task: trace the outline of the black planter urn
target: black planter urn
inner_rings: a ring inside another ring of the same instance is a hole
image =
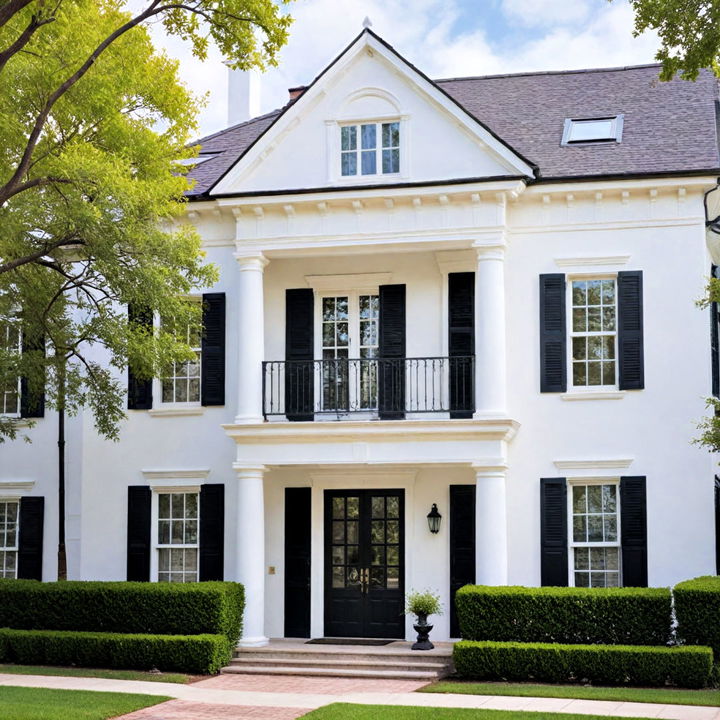
[[[427,623],[427,615],[423,614],[417,614],[417,622],[413,625],[414,629],[417,633],[417,640],[411,647],[412,650],[430,650],[435,647],[429,639],[429,634],[433,628],[433,625]]]

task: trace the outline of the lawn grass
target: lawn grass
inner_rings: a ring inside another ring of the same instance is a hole
[[[6,673],[24,675],[60,676],[101,678],[105,679],[136,680],[184,684],[190,681],[191,676],[180,673],[166,673],[129,670],[103,669],[76,667],[42,666],[6,664],[0,664],[0,673]]]
[[[720,690],[714,689],[697,690],[664,688],[605,687],[581,685],[560,685],[525,683],[475,682],[444,680],[422,688],[418,692],[437,693],[451,693],[477,695],[568,698],[595,700],[711,706],[720,706]]]
[[[105,720],[171,699],[158,696],[118,693],[4,686],[0,690],[0,718],[16,720]]]
[[[527,711],[516,711],[473,709],[433,708],[336,703],[318,709],[302,716],[302,720],[621,720],[620,717]],[[650,720],[640,718],[634,720]]]

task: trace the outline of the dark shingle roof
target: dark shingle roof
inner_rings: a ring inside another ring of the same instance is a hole
[[[720,165],[716,111],[718,80],[710,71],[703,71],[696,82],[678,80],[663,83],[658,80],[659,64],[624,68],[518,74],[438,80],[437,85],[512,147],[539,167],[538,177],[549,180],[568,177],[678,173],[716,170]],[[206,193],[274,120],[282,111],[276,111],[199,140],[203,153],[218,152],[217,156],[198,165],[190,174],[198,181],[190,195]],[[623,113],[624,117],[622,142],[569,146],[560,145],[565,118],[607,117]]]
[[[200,195],[207,192],[235,163],[258,137],[270,126],[280,113],[280,109],[199,139],[193,145],[200,145],[201,155],[207,153],[217,153],[216,155],[194,167],[187,175],[195,181],[194,187],[188,194],[192,196]]]

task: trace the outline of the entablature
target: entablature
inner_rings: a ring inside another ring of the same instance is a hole
[[[409,463],[458,464],[472,465],[477,463],[479,458],[495,458],[495,464],[506,463],[506,445],[515,436],[520,424],[512,419],[499,417],[462,420],[438,419],[434,420],[286,422],[224,425],[223,430],[236,442],[237,450],[236,462],[238,466],[254,463],[270,464],[274,466],[325,464]]]

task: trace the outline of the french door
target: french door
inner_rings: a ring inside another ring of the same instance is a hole
[[[404,638],[404,490],[326,490],[325,498],[325,635],[331,637]]]
[[[320,297],[320,336],[318,340],[321,356],[320,408],[322,412],[373,411],[377,409],[377,363],[379,335],[379,295],[355,292],[341,295],[328,295]]]

